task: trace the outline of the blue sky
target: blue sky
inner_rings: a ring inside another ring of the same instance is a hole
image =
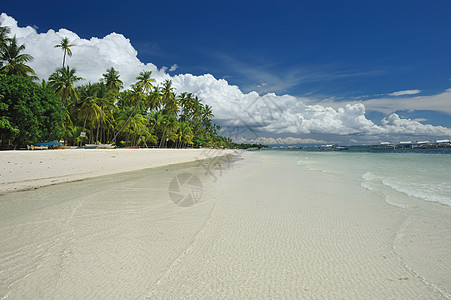
[[[177,64],[178,68],[173,74],[189,73],[195,75],[212,74],[216,79],[225,78],[230,85],[236,85],[245,93],[255,91],[262,95],[267,93],[284,94],[310,99],[310,105],[319,102],[336,105],[358,101],[364,104],[366,100],[390,97],[390,93],[407,90],[418,90],[415,96],[431,96],[440,94],[451,87],[451,1],[361,1],[136,1],[74,1],[70,2],[50,1],[32,1],[28,3],[13,1],[2,2],[2,11],[17,20],[20,27],[34,26],[39,33],[65,28],[77,34],[82,38],[103,37],[113,32],[123,34],[137,51],[139,60],[144,63],[151,63],[159,67]],[[421,123],[451,127],[450,114],[436,110],[412,109],[404,107],[396,111],[402,117],[422,120]],[[378,123],[388,113],[367,108],[366,118]],[[392,99],[410,97],[414,95],[403,95]]]

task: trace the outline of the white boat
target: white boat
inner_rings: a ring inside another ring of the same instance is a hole
[[[335,151],[348,150],[348,147],[339,146],[339,144],[331,144],[327,145],[323,145],[319,148],[322,150],[333,150]]]

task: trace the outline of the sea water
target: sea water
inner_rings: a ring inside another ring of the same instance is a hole
[[[378,194],[389,204],[401,207],[417,206],[422,201],[439,203],[451,207],[451,153],[441,152],[416,152],[410,151],[391,153],[372,151],[289,151],[275,150],[266,152],[275,155],[285,155],[293,158],[299,166],[303,166],[309,170],[334,173],[343,178],[359,181],[362,187]]]

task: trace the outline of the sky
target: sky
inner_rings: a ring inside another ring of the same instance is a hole
[[[0,19],[35,58],[31,65],[43,80],[62,64],[62,51],[52,47],[67,35],[74,45],[69,63],[86,82],[98,80],[108,67],[115,66],[125,84],[131,85],[141,70],[150,70],[157,82],[171,78],[178,92],[193,92],[214,108],[215,122],[222,126],[224,135],[243,141],[258,141],[269,144],[320,143],[364,144],[386,141],[443,139],[451,136],[451,2],[447,0],[421,1],[385,0],[371,1],[200,1],[81,1],[67,3],[56,1],[9,1],[2,3]]]

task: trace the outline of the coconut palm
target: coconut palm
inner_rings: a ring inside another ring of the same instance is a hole
[[[152,72],[150,71],[142,71],[136,79],[139,81],[136,83],[137,87],[141,89],[143,94],[144,94],[148,95],[151,91],[153,87],[152,83],[156,82],[155,81],[154,79],[150,78]]]
[[[123,123],[119,130],[116,134],[113,139],[113,142],[115,142],[118,135],[124,128],[132,117],[136,112],[137,109],[143,98],[148,96],[153,86],[151,82],[155,82],[155,80],[150,78],[152,72],[150,71],[142,71],[136,79],[139,81],[134,85],[132,86],[134,90],[134,96],[135,94],[137,100],[134,108],[130,113],[128,120]]]
[[[164,106],[164,110],[166,111],[170,119],[173,115],[175,117],[178,111],[179,105],[178,99],[177,98],[174,93],[174,89],[172,86],[172,81],[170,80],[166,80],[163,82],[162,93],[162,102]],[[167,122],[165,128],[164,127],[162,138],[160,142],[160,147],[162,147],[164,143],[167,126],[169,125],[169,122]]]
[[[153,130],[157,127],[162,126],[162,124],[165,125],[168,119],[168,116],[161,111],[155,111],[150,113],[148,121],[150,121],[150,123],[152,126],[148,133],[148,134],[144,140],[144,144],[145,143],[152,137]],[[157,142],[156,138],[154,144],[158,143]],[[147,127],[147,122],[146,125]],[[141,140],[141,135],[140,138]]]
[[[212,107],[208,105],[205,105],[202,111],[202,116],[203,120],[207,120],[213,118],[214,116],[212,111]]]
[[[142,114],[138,113],[133,107],[128,107],[118,113],[117,118],[117,125],[126,131],[126,144],[127,146],[130,139],[130,135],[136,136],[136,133],[141,131],[145,123],[145,119]]]
[[[119,79],[120,76],[118,71],[116,71],[112,66],[111,68],[107,70],[105,74],[102,74],[103,78],[104,83],[105,81],[106,86],[114,95],[118,95],[119,91],[122,87],[123,82]]]
[[[181,148],[185,146],[187,144],[193,144],[192,140],[193,136],[193,133],[191,128],[189,122],[183,122],[179,124],[179,128],[177,136],[178,138],[178,146]]]
[[[72,56],[72,52],[70,48],[71,47],[75,45],[73,44],[69,44],[69,39],[66,37],[65,37],[61,40],[60,44],[55,45],[54,47],[56,48],[60,48],[62,49],[64,53],[63,58],[63,67],[62,65],[63,69],[65,65],[66,54],[70,57]]]
[[[76,101],[78,97],[76,90],[74,86],[75,82],[82,80],[83,78],[75,75],[77,69],[72,69],[68,66],[64,68],[58,68],[54,73],[50,75],[48,85],[54,91],[56,95],[62,98],[64,107],[68,98],[70,97]]]
[[[119,110],[115,104],[116,99],[111,96],[111,92],[103,82],[98,82],[100,83],[96,83],[97,93],[98,98],[97,103],[101,109],[101,114],[98,120],[98,128],[96,141],[99,141],[99,130],[101,130],[100,134],[104,136],[104,140],[108,140],[109,136],[110,129],[113,130],[114,128],[114,113]],[[107,131],[107,134],[104,132]]]
[[[83,127],[82,131],[85,132],[86,126],[88,122],[89,126],[91,128],[90,133],[91,133],[94,131],[92,129],[96,121],[98,122],[98,119],[101,118],[102,113],[102,109],[98,104],[98,91],[95,85],[90,84],[79,87],[80,95],[80,100],[78,104],[79,108],[78,115],[79,120],[83,120]],[[93,140],[92,135],[90,134],[90,140]],[[81,144],[84,142],[82,137]]]
[[[0,61],[2,62],[2,66],[0,69],[0,71],[5,73],[9,75],[17,75],[28,78],[33,79],[38,79],[35,75],[35,71],[25,63],[31,62],[34,58],[30,55],[25,53],[21,54],[25,49],[25,45],[18,45],[15,35],[13,38],[7,41],[5,45],[0,48]]]
[[[138,139],[138,143],[140,141],[145,129],[146,129],[148,124],[150,120],[153,115],[152,113],[153,109],[157,109],[161,106],[162,102],[161,94],[160,89],[157,85],[152,92],[148,97],[146,97],[147,102],[146,105],[146,109],[148,110],[147,115],[147,120],[145,126],[142,131]]]
[[[182,122],[191,119],[194,108],[196,104],[196,100],[191,93],[181,93],[179,96],[179,102],[181,106],[182,109],[181,114],[181,118]]]
[[[0,21],[0,49],[4,48],[6,46],[10,39],[9,40],[8,34],[10,33],[10,29],[7,27],[2,26],[2,24]]]
[[[178,111],[179,106],[179,102],[174,93],[174,89],[172,86],[172,81],[170,80],[165,80],[163,83],[162,92],[161,90],[162,96],[162,102],[166,111],[170,114],[176,114]]]

